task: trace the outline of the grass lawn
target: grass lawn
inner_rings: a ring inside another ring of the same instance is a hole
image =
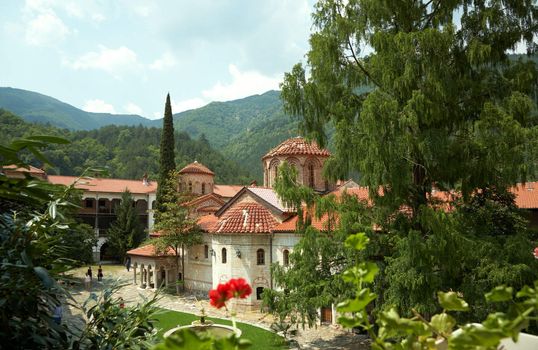
[[[250,340],[253,344],[251,348],[254,350],[279,350],[288,348],[284,343],[283,338],[269,331],[250,325],[238,322],[237,326],[242,332],[241,338]],[[199,318],[196,316],[191,314],[168,310],[163,310],[163,312],[157,315],[158,323],[156,326],[161,329],[159,334],[160,338],[166,331],[179,325],[187,325]],[[231,325],[231,321],[228,320],[212,318],[206,318],[220,324]]]

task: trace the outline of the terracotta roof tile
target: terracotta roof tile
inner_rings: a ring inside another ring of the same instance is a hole
[[[24,167],[19,167],[13,164],[14,165],[8,165],[0,167],[0,170],[7,170],[15,172],[24,172],[32,174],[36,174],[45,175],[45,171],[43,170],[30,165],[28,165],[28,168]]]
[[[518,184],[514,187],[511,188],[511,192],[515,194],[515,202],[518,207],[524,209],[538,209],[538,182],[528,182],[524,184]]]
[[[75,186],[78,189],[82,189],[86,191],[93,192],[120,193],[127,189],[134,194],[144,194],[156,192],[157,188],[157,182],[153,181],[149,181],[145,185],[142,180],[132,180],[105,178],[81,178]],[[54,184],[59,184],[68,186],[74,183],[78,177],[72,176],[68,176],[48,175],[48,181]]]
[[[223,215],[218,220],[210,231],[214,233],[270,233],[278,223],[268,209],[257,203],[240,203],[226,210]]]
[[[197,174],[203,174],[214,175],[214,172],[202,164],[197,162],[198,161],[193,161],[195,162],[189,164],[180,170],[179,173],[180,174],[192,173]]]
[[[174,255],[174,251],[172,249],[168,249],[168,250],[165,255],[164,253],[157,254],[155,250],[155,246],[152,244],[151,244],[140,247],[127,251],[128,256],[129,255],[142,256],[150,257],[163,256]]]
[[[206,232],[210,231],[218,220],[218,219],[219,218],[212,214],[208,214],[210,215],[205,215],[200,217],[197,222],[201,229]]]
[[[289,219],[277,225],[273,230],[273,232],[291,232],[295,231],[297,224],[299,216],[297,214]],[[328,223],[328,215],[324,214],[320,219],[314,216],[311,217],[311,226],[321,231],[326,230]]]
[[[312,155],[328,157],[331,155],[328,150],[319,148],[319,146],[314,142],[310,143],[301,137],[295,137],[284,141],[280,144],[274,148],[269,151],[262,159],[264,159],[268,157],[272,157],[280,155],[284,156],[291,155]]]
[[[238,185],[216,185],[216,183],[213,187],[213,193],[214,193],[224,198],[230,198],[235,196],[244,186]]]
[[[219,196],[213,193],[207,193],[209,194],[202,195],[191,200],[185,203],[184,202],[184,206],[195,206],[198,204],[202,203],[207,200],[213,200],[221,205],[225,203],[223,199]]]

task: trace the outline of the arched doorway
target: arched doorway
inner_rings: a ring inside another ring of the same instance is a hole
[[[118,259],[111,253],[110,249],[109,244],[105,242],[100,248],[100,259],[101,261],[108,260],[112,260],[116,261]]]

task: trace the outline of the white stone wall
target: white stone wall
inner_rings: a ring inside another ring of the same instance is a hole
[[[214,234],[212,237],[212,247],[216,254],[212,258],[213,263],[212,280],[212,288],[215,288],[218,284],[227,282],[229,279],[243,277],[252,286],[253,292],[249,298],[240,300],[238,304],[253,306],[259,305],[260,301],[256,299],[256,287],[268,288],[271,286],[270,279],[270,266],[271,262],[270,249],[271,234]],[[263,249],[265,254],[265,262],[262,266],[257,264],[257,253],[258,249]],[[227,253],[227,259],[226,263],[222,263],[222,249],[225,248]]]
[[[284,250],[288,250],[289,254],[293,251],[294,247],[299,241],[302,237],[300,235],[293,233],[273,233],[273,252],[272,250],[273,257],[273,262],[277,262],[281,265],[284,265],[284,260],[283,256],[284,254]]]
[[[212,287],[212,265],[213,261],[211,253],[211,248],[212,244],[210,235],[204,232],[203,237],[204,242],[200,245],[189,248],[185,255],[185,287],[190,290],[208,292]],[[208,256],[206,259],[205,257],[204,245],[208,245]]]

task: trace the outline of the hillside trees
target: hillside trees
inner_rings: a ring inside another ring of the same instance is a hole
[[[50,145],[42,152],[50,159],[54,166],[47,165],[46,170],[49,174],[70,175],[79,175],[88,166],[98,165],[107,169],[108,176],[119,178],[136,179],[141,179],[144,173],[148,174],[150,179],[157,179],[159,171],[159,144],[161,129],[138,126],[116,126],[112,125],[89,131],[73,131],[37,124],[28,123],[8,111],[0,110],[0,133],[2,137],[1,143],[6,144],[15,138],[25,137],[30,135],[43,134],[60,136],[71,141],[70,145]],[[175,132],[174,136],[175,144],[175,161],[179,168],[195,160],[201,161],[216,173],[216,181],[220,183],[246,184],[250,182],[251,178],[248,172],[237,163],[227,159],[221,154],[200,140],[193,140],[186,132]],[[21,158],[34,166],[40,167],[44,164],[28,152],[21,152]]]
[[[530,95],[536,94],[538,87],[538,71],[534,62],[508,59],[508,52],[521,42],[526,43],[528,53],[536,52],[536,44],[538,8],[534,1],[402,1],[396,2],[323,0],[316,3],[314,17],[315,32],[311,36],[307,62],[308,73],[299,63],[286,75],[281,89],[286,112],[299,116],[303,132],[323,146],[327,143],[327,128],[335,127],[335,152],[326,165],[326,173],[333,178],[345,177],[351,171],[359,171],[362,183],[370,187],[378,224],[391,235],[392,248],[385,260],[388,266],[384,278],[387,287],[380,300],[409,311],[411,307],[430,315],[438,306],[432,296],[438,290],[463,287],[457,275],[470,272],[459,267],[468,266],[476,274],[502,274],[505,283],[516,284],[537,276],[522,274],[512,275],[504,268],[512,259],[505,256],[502,263],[488,272],[479,269],[490,257],[464,248],[470,236],[458,225],[459,217],[444,213],[431,206],[433,189],[459,191],[465,204],[478,189],[497,188],[502,190],[535,174],[537,137],[537,112]],[[465,265],[466,257],[475,253],[475,266]],[[473,243],[480,247],[482,237],[473,238]],[[491,224],[486,230],[493,233],[494,228]],[[507,281],[517,277],[518,283]],[[517,236],[525,232],[511,232]]]
[[[121,204],[115,209],[117,218],[107,232],[108,232],[108,241],[110,252],[114,255],[119,257],[122,262],[124,259],[127,251],[136,247],[145,240],[146,235],[137,214],[133,199],[131,194],[127,189],[122,193]]]

